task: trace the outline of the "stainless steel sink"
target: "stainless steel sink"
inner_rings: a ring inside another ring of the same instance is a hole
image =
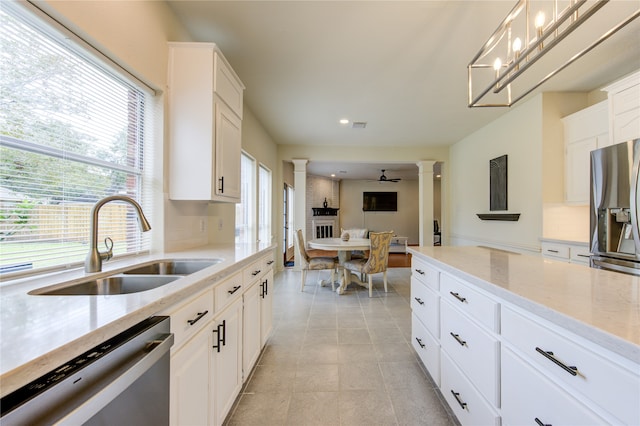
[[[188,275],[194,273],[203,269],[221,262],[222,259],[176,259],[172,260],[164,260],[155,262],[130,269],[123,272],[123,274],[128,275]]]
[[[150,276],[136,275],[117,275],[108,277],[86,281],[62,287],[47,287],[34,290],[28,293],[34,295],[114,295],[135,293],[153,289],[167,284],[180,278],[180,276],[154,275]]]

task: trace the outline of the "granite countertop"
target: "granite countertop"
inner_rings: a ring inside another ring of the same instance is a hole
[[[409,252],[418,256],[426,256],[440,270],[457,275],[480,288],[610,350],[636,363],[640,363],[640,277],[596,269],[583,265],[566,263],[537,256],[521,254],[483,247],[442,246],[438,247],[409,247]]]
[[[171,253],[159,253],[103,263],[103,273],[85,273],[82,269],[78,269],[0,283],[0,396],[3,397],[14,390],[148,317],[156,314],[211,285],[212,281],[221,279],[241,269],[270,249],[274,245],[241,245],[228,244],[211,246]],[[86,296],[59,296],[29,295],[28,291],[55,284],[90,277],[97,278],[119,272],[133,265],[154,260],[177,258],[218,258],[223,260],[219,263],[155,289],[137,293],[118,295]]]

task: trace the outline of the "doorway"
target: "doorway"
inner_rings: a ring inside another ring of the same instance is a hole
[[[283,262],[285,266],[293,266],[294,248],[294,231],[293,227],[294,213],[294,188],[285,182],[283,190],[283,198],[284,202],[283,209],[284,214],[283,217],[284,236],[283,247]]]

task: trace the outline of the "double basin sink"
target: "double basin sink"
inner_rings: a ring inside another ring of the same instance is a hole
[[[49,286],[31,291],[30,295],[114,295],[135,293],[149,290],[163,286],[180,278],[221,262],[223,259],[181,259],[179,260],[163,260],[139,265],[113,275],[95,279],[91,279],[67,285],[61,285]]]

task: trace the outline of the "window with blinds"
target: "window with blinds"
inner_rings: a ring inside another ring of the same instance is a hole
[[[258,233],[259,241],[270,243],[272,239],[271,218],[272,208],[271,206],[272,194],[271,190],[272,186],[272,172],[265,166],[260,163],[259,170],[259,193],[258,208],[259,212],[258,229]]]
[[[70,42],[51,28],[43,29],[42,23],[20,11],[2,7],[0,11],[0,128],[0,273],[76,266],[82,263],[88,251],[90,212],[94,204],[103,197],[111,195],[128,195],[140,203],[153,227],[152,213],[143,196],[144,180],[144,141],[150,127],[151,93],[133,80],[129,81]],[[111,202],[101,207],[99,220],[98,249],[105,251],[103,240],[108,237],[114,241],[114,255],[139,253],[149,249],[149,233],[141,233],[136,222],[136,213],[128,203]]]

